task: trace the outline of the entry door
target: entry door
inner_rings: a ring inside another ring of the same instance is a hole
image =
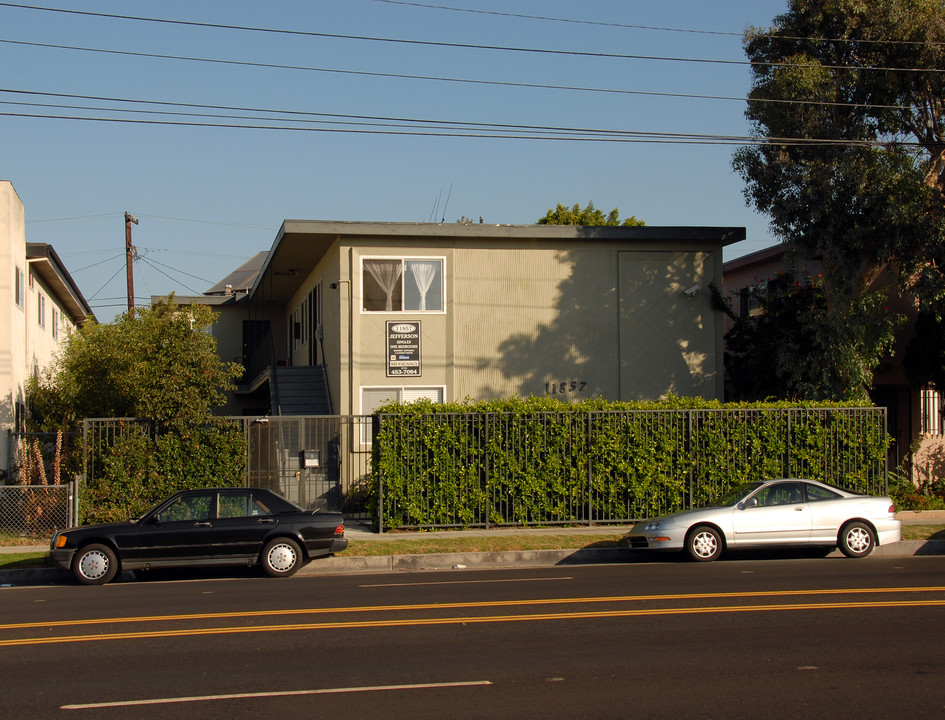
[[[214,520],[212,534],[213,556],[215,560],[246,560],[257,558],[261,553],[264,541],[278,524],[278,517],[260,502],[256,500],[251,490],[238,490],[240,491],[221,492],[219,496],[218,517]]]
[[[160,513],[148,519],[142,526],[139,532],[139,546],[140,560],[144,562],[169,563],[199,559],[208,559],[211,555],[211,532],[212,528],[211,513],[213,502],[213,493],[206,493],[181,497],[171,504],[161,509]]]
[[[744,509],[735,508],[733,512],[733,522],[736,543],[756,543],[761,544],[780,541],[805,541],[809,539],[811,531],[811,512],[801,493],[800,482],[786,482],[767,486],[747,500]]]

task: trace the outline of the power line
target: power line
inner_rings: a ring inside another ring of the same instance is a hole
[[[30,118],[163,126],[215,128],[345,134],[360,134],[386,136],[428,137],[579,142],[606,143],[652,143],[656,144],[813,146],[900,147],[924,147],[919,143],[888,139],[866,140],[854,140],[807,138],[779,138],[733,135],[669,133],[634,131],[586,131],[595,134],[581,135],[579,130],[569,130],[567,134],[553,133],[539,134],[468,132],[438,130],[434,131],[349,128],[303,127],[296,126],[172,121],[168,120],[157,120],[0,112],[0,116]]]
[[[480,49],[612,57],[637,57],[573,51],[561,51],[541,49],[415,40],[339,34],[287,29],[191,21],[45,7],[16,3],[0,2],[0,6],[44,12],[77,15],[129,21],[274,34],[393,43],[474,49]],[[580,20],[452,7],[394,0],[376,0],[382,2],[432,9],[558,22],[669,32],[744,37],[743,33],[725,32],[654,26],[636,25],[586,20]],[[927,44],[920,41],[866,40],[838,38],[774,35],[781,39],[865,44],[870,43],[916,45]],[[691,62],[736,62],[692,59]],[[944,43],[927,43],[936,46]]]
[[[173,282],[181,284],[188,290],[195,295],[200,295],[203,293],[195,290],[177,278],[174,278],[156,265],[163,265],[163,264],[153,261],[141,256],[136,259],[147,265],[157,272]],[[166,267],[177,272],[211,284],[210,282],[189,274],[170,267],[171,266],[164,265]]]
[[[482,15],[563,23],[627,29],[699,34],[709,35],[742,37],[743,33],[690,29],[685,29],[655,26],[638,25],[580,19],[573,19],[486,10],[455,7],[397,0],[374,0],[379,2],[396,5]]]
[[[922,68],[834,65],[788,62],[784,61],[762,62],[706,58],[694,58],[554,49],[405,39],[292,30],[174,20],[71,10],[44,8],[0,2],[1,6],[137,21],[221,29],[294,35],[403,45],[496,51],[605,59],[638,60],[739,66],[813,68],[844,70],[854,69],[876,71],[921,72],[939,73],[945,70]],[[231,61],[175,56],[165,54],[121,51],[54,44],[0,39],[0,42],[46,48],[76,50],[156,58],[198,61],[284,69],[312,69],[308,68],[244,61]]]
[[[500,131],[512,131],[523,134],[552,132],[561,136],[604,135],[620,136],[639,133],[612,129],[576,128],[571,127],[453,121],[378,116],[346,115],[312,112],[290,111],[293,116],[304,115],[329,118],[325,120],[301,120],[305,122],[343,126],[353,129],[360,126],[376,128],[393,127],[414,129],[461,130],[477,129],[483,132],[483,136],[491,136]],[[245,115],[174,112],[162,110],[150,110],[81,106],[47,103],[27,103],[0,101],[0,105],[36,106],[58,109],[79,109],[113,113],[133,113],[180,117],[220,117],[239,120],[289,122],[289,119]],[[225,106],[202,105],[113,98],[108,101],[128,103],[162,105],[217,109]],[[163,219],[210,224],[224,224],[228,226],[252,229],[270,229],[269,226],[255,226],[152,216]],[[248,112],[266,112],[289,115],[289,111],[248,108]],[[34,93],[41,95],[57,95],[49,93]],[[380,122],[361,122],[365,120]]]
[[[696,99],[743,102],[748,102],[749,98],[741,96],[729,96],[585,87],[456,78],[324,69],[318,69],[322,72],[334,72],[350,74],[461,83],[582,92],[623,94],[680,99]],[[292,115],[380,120],[403,120],[403,118],[391,118],[382,116],[342,114],[319,112],[260,108],[248,106],[233,106],[147,100],[114,97],[32,91],[4,88],[0,88],[0,93],[92,100],[137,104],[261,113],[265,112]],[[863,107],[863,103],[854,103],[812,100],[772,98],[751,98],[750,102],[791,105],[810,105],[828,107]],[[908,106],[892,105],[869,105],[877,109],[909,110]],[[11,101],[3,104],[16,104]]]
[[[746,32],[718,31],[686,28],[640,25],[579,19],[554,17],[456,7],[398,0],[373,0],[376,2],[420,8],[522,19],[638,30],[709,35],[744,38]],[[913,45],[918,46],[923,45],[938,46],[945,45],[945,43],[902,40],[860,39],[783,35],[769,31],[763,31],[770,37],[785,40],[854,44]]]

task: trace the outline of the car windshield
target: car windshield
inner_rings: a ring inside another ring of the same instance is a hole
[[[716,501],[709,504],[708,507],[723,507],[734,506],[742,499],[762,486],[762,482],[755,481],[743,484],[731,489],[723,495]]]

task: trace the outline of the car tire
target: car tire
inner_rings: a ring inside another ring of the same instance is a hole
[[[287,577],[292,575],[302,566],[303,558],[299,544],[289,538],[278,538],[269,542],[263,550],[261,560],[265,573],[271,577]]]
[[[688,556],[694,561],[701,562],[713,561],[719,557],[723,549],[723,543],[721,535],[717,529],[707,525],[700,525],[692,529],[687,536],[685,545]]]
[[[92,544],[79,549],[74,558],[72,566],[73,573],[79,583],[86,585],[101,585],[110,582],[117,574],[119,567],[118,559],[114,551],[107,546],[99,544]]]
[[[847,524],[841,528],[838,544],[842,553],[849,558],[860,558],[869,555],[875,546],[875,538],[872,528],[864,522],[855,521]]]

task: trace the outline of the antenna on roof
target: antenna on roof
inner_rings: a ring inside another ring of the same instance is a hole
[[[428,222],[434,222],[434,219],[438,211],[440,199],[442,195],[442,188],[441,188],[435,202],[434,207],[429,217]]]
[[[448,195],[445,204],[444,202],[443,214],[441,218],[441,223],[446,221],[445,220],[446,208],[450,199],[453,185],[453,183],[451,183]]]

